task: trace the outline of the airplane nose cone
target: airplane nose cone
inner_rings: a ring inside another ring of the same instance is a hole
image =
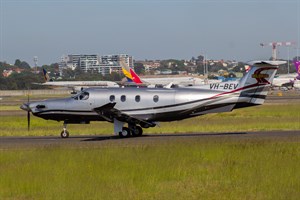
[[[29,108],[29,104],[25,103],[19,107],[22,108],[20,109],[27,111],[31,111],[30,106]]]

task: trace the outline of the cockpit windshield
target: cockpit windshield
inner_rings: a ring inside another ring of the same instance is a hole
[[[72,97],[73,99],[78,100],[87,100],[89,97],[89,93],[87,92],[81,92],[81,93],[77,95]]]

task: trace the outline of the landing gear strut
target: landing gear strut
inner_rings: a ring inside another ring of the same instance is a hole
[[[61,138],[68,138],[69,136],[69,132],[67,130],[67,125],[65,122],[63,125],[63,129],[61,133]]]

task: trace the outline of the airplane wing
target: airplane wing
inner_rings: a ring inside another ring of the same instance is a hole
[[[95,108],[93,110],[106,120],[109,122],[113,122],[114,119],[116,119],[123,122],[137,124],[143,124],[143,126],[154,127],[156,124],[149,122],[148,121],[136,118],[124,113],[121,111],[113,107],[117,104],[115,103],[108,103],[103,106]]]

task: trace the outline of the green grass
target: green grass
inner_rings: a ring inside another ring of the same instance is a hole
[[[20,106],[18,105],[1,105],[0,107],[0,111],[15,111],[20,110]]]
[[[169,141],[162,145],[133,144],[122,147],[107,145],[89,146],[91,148],[55,147],[1,150],[0,155],[0,199],[145,199],[255,199],[300,199],[300,151],[299,138],[283,139],[267,139],[205,138],[201,137],[195,140],[184,141],[180,140]]]
[[[226,113],[210,114],[194,118],[168,123],[160,123],[159,127],[144,129],[145,133],[172,133],[195,132],[225,132],[248,131],[286,130],[300,130],[300,102],[295,103],[285,104],[267,104],[260,106],[235,110],[232,112]],[[27,132],[27,127],[26,112],[19,112],[22,113],[16,116],[8,115],[1,115],[1,129],[0,136],[24,136],[28,135],[35,136],[58,135],[62,129],[62,122],[60,122],[45,120],[32,116],[31,119],[31,131]],[[69,125],[68,129],[71,135],[90,135],[113,134],[113,124],[106,122],[93,122],[89,125]],[[15,109],[20,109],[13,106],[7,106],[3,108],[8,110],[4,112]]]

